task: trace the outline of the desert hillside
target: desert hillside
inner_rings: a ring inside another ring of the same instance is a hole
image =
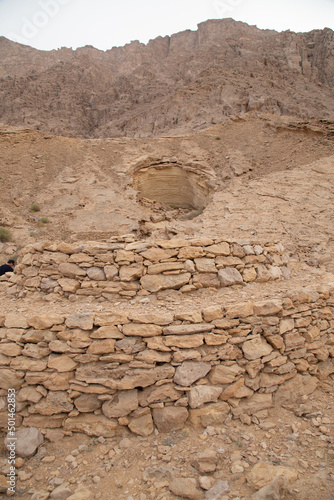
[[[103,52],[88,46],[74,51],[64,48],[56,51],[44,52],[12,42],[4,38],[0,38],[0,121],[13,125],[21,125],[58,135],[76,137],[146,137],[181,134],[203,129],[220,122],[235,114],[257,111],[304,118],[334,119],[334,67],[333,63],[334,35],[330,29],[316,30],[306,33],[278,32],[260,29],[231,19],[207,21],[198,25],[198,31],[188,31],[152,40],[146,45],[135,42]]]

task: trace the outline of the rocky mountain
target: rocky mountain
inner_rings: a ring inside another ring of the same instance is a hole
[[[317,118],[324,120],[334,119],[334,33],[331,29],[317,30],[306,33],[264,31],[230,19],[212,20],[199,24],[197,32],[188,30],[171,36],[159,37],[145,45],[137,41],[104,52],[89,46],[75,50],[64,48],[47,52],[41,51],[0,38],[0,121],[8,125],[21,125],[57,135],[76,137],[145,137],[181,134],[207,128],[234,115],[255,111],[294,116],[304,119]]]

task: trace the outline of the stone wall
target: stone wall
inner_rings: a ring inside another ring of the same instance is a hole
[[[119,237],[107,243],[89,242],[85,244],[74,244],[46,242],[28,246],[21,251],[14,275],[10,278],[11,288],[10,293],[18,293],[23,289],[29,291],[55,292],[67,296],[71,294],[109,298],[117,294],[128,298],[153,293],[166,289],[179,289],[182,293],[205,287],[217,288],[256,281],[261,282],[289,278],[289,271],[286,266],[288,258],[281,243],[269,243],[265,244],[228,241],[221,239],[213,240],[209,238],[160,240],[155,242],[149,241],[131,241],[131,237]]]
[[[213,425],[224,422],[228,418],[240,418],[243,423],[260,422],[273,402],[290,390],[295,398],[313,391],[319,379],[329,378],[334,371],[334,288],[323,287],[316,290],[299,290],[284,298],[234,304],[226,307],[213,305],[202,310],[188,311],[176,314],[168,311],[125,313],[118,310],[65,316],[25,316],[15,313],[0,316],[0,421],[3,428],[7,427],[6,396],[8,388],[15,388],[17,393],[17,425],[43,429],[56,428],[96,435],[110,436],[127,426],[133,433],[145,436],[153,432],[155,427],[162,432],[181,429],[186,423],[197,426]]]

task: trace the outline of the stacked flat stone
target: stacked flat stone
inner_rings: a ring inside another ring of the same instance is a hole
[[[116,294],[130,298],[139,295],[155,293],[162,290],[175,289],[186,292],[208,287],[217,288],[244,284],[256,281],[263,282],[289,278],[288,259],[282,243],[269,243],[265,244],[229,241],[222,239],[212,239],[203,237],[194,239],[177,239],[153,241],[125,241],[120,238],[107,243],[96,243],[74,244],[46,242],[27,246],[20,253],[14,276],[10,278],[9,293],[16,294],[23,290],[30,291],[54,292],[67,296],[73,294],[84,296],[111,298]]]
[[[201,426],[221,424],[230,415],[245,422],[257,421],[283,391],[293,391],[294,398],[313,391],[319,379],[331,378],[334,372],[334,288],[324,286],[316,290],[299,290],[283,298],[240,303],[229,306],[213,305],[202,310],[173,313],[165,311],[126,313],[116,310],[67,316],[24,316],[15,313],[0,317],[0,393],[1,401],[0,423],[2,428],[7,428],[6,397],[9,387],[17,390],[17,426],[34,427],[39,429],[56,428],[96,435],[112,436],[126,426],[134,433],[145,436],[153,432],[155,427],[161,432],[179,429],[186,424]]]

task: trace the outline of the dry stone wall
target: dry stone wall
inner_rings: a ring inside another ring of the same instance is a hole
[[[125,313],[118,310],[63,316],[23,316],[15,313],[0,317],[0,424],[5,429],[7,425],[6,400],[7,390],[14,388],[17,394],[17,426],[34,427],[41,429],[59,428],[95,435],[111,436],[126,426],[135,434],[146,436],[152,433],[156,427],[161,433],[180,429],[186,424],[197,426],[217,425],[230,418],[240,418],[243,423],[260,422],[276,399],[283,398],[287,391],[292,392],[294,398],[313,391],[319,379],[331,378],[334,371],[334,288],[323,287],[316,290],[299,290],[284,298],[240,303],[229,306],[213,305],[202,310],[186,311],[176,314],[168,311]],[[127,248],[116,251],[133,252]],[[57,251],[57,255],[67,255]]]
[[[96,243],[74,244],[46,242],[28,246],[21,251],[15,274],[10,280],[12,287],[11,294],[21,290],[50,292],[54,292],[67,296],[71,294],[110,298],[118,294],[124,297],[131,297],[153,293],[167,289],[178,289],[184,293],[206,287],[217,288],[247,283],[255,281],[261,282],[289,278],[289,271],[286,266],[288,258],[281,243],[255,243],[227,241],[223,239],[198,238],[194,239],[176,239],[155,241],[131,241],[131,237],[120,237],[107,243]]]

